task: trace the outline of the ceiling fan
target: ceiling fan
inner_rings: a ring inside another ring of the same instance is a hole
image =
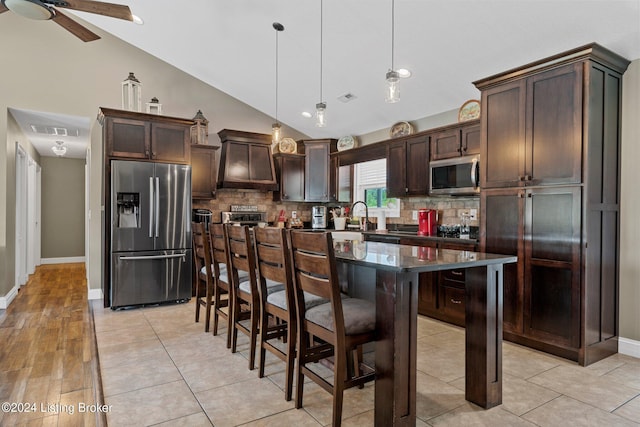
[[[101,2],[90,0],[0,0],[0,14],[10,10],[17,14],[30,19],[41,20],[52,20],[85,42],[96,40],[101,38],[99,36],[73,20],[61,12],[60,8],[64,8],[102,15],[130,21],[133,21],[133,16],[128,6],[110,3]]]

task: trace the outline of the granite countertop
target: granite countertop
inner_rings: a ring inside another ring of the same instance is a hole
[[[358,265],[399,272],[422,272],[474,267],[496,264],[512,263],[517,261],[517,257],[468,251],[451,250],[402,245],[392,243],[374,242],[369,241],[357,242],[343,241],[345,242],[335,242],[334,246],[336,259],[342,261]]]

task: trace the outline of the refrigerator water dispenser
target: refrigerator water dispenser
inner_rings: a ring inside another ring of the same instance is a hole
[[[117,192],[117,222],[119,228],[138,228],[140,223],[139,218],[139,193],[129,193]]]

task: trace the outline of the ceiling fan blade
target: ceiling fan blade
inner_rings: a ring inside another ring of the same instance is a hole
[[[75,10],[107,16],[130,21],[133,21],[133,16],[128,6],[110,3],[93,1],[94,0],[65,0],[63,5],[55,5],[58,7],[62,7]]]
[[[83,26],[62,13],[59,9],[55,9],[55,15],[52,20],[85,42],[93,41],[101,38],[100,37]]]

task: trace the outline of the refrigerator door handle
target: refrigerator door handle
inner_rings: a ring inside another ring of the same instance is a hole
[[[149,177],[149,237],[153,237],[154,210],[154,198],[155,198],[154,194],[153,177]]]
[[[160,189],[159,182],[159,177],[154,178],[156,182],[155,191],[155,238],[159,237],[159,212],[160,208],[159,203],[159,197],[160,197],[159,193]]]
[[[186,253],[180,253],[182,254],[162,255],[140,256],[121,256],[120,255],[119,260],[145,260],[162,259],[166,259],[181,258],[184,260],[186,256]]]

